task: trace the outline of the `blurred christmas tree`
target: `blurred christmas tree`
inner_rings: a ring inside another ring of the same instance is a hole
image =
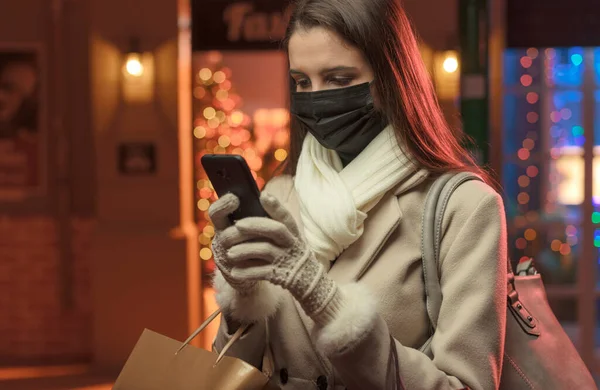
[[[212,260],[211,241],[214,234],[214,229],[208,217],[208,208],[217,197],[199,161],[204,154],[235,154],[243,156],[246,160],[259,187],[261,189],[270,178],[275,170],[287,157],[289,113],[284,109],[269,110],[263,109],[256,111],[252,118],[241,110],[242,98],[236,94],[231,81],[232,71],[222,63],[222,55],[216,51],[208,54],[209,66],[203,68],[194,76],[194,138],[197,217],[199,232],[200,256],[203,261],[203,276],[209,276],[215,268]]]

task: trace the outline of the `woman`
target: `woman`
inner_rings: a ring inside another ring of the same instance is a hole
[[[242,323],[254,324],[229,352],[259,367],[268,347],[276,366],[273,380],[288,389],[497,389],[502,365],[506,294],[506,236],[502,200],[492,188],[480,182],[467,182],[455,191],[444,216],[439,278],[444,298],[437,328],[431,342],[432,357],[418,350],[430,337],[421,264],[421,221],[425,196],[434,178],[442,172],[471,170],[481,174],[444,121],[407,18],[398,0],[299,0],[292,15],[286,42],[294,88],[291,94],[292,145],[286,173],[269,182],[260,200],[271,218],[246,218],[231,225],[226,217],[239,206],[235,196],[224,196],[211,206],[210,214],[217,231],[213,245],[218,272],[215,277],[216,298],[225,315],[214,345],[220,351]]]

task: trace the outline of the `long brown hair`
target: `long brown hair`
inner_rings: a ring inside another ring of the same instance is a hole
[[[486,181],[490,182],[488,175],[478,167],[470,154],[461,144],[462,134],[450,127],[442,112],[430,77],[423,62],[412,26],[399,0],[296,0],[283,44],[287,51],[289,39],[297,29],[325,28],[336,33],[348,43],[359,49],[371,65],[375,75],[374,86],[380,108],[396,131],[399,144],[406,147],[408,154],[414,158],[418,164],[435,174],[453,170],[460,171],[472,171],[483,176]],[[292,115],[291,122],[290,153],[284,169],[286,173],[294,176],[306,131]]]

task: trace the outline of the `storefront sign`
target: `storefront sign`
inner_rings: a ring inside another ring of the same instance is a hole
[[[507,18],[507,47],[545,47],[600,46],[600,0],[593,0],[508,0],[506,12]]]
[[[289,17],[289,0],[192,0],[192,45],[194,51],[223,50],[276,50],[280,48],[280,42],[284,37]]]

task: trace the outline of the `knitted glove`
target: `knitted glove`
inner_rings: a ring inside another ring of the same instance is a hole
[[[241,294],[250,294],[256,286],[256,281],[236,280],[231,274],[232,267],[226,253],[229,248],[223,245],[223,238],[233,235],[242,240],[244,235],[236,234],[236,228],[231,226],[229,215],[239,208],[239,200],[234,194],[226,194],[211,205],[209,209],[209,216],[215,228],[215,236],[212,242],[212,246],[215,264],[220,271],[226,282]]]
[[[232,319],[242,323],[255,323],[275,314],[279,306],[281,295],[281,288],[264,281],[249,280],[244,278],[236,278],[232,273],[233,266],[227,252],[232,245],[251,239],[251,237],[240,232],[235,226],[231,226],[229,215],[239,207],[239,200],[234,194],[227,194],[212,204],[209,210],[209,215],[215,227],[215,236],[212,241],[212,245],[215,264],[217,268],[213,280],[215,291],[215,299],[228,320]]]
[[[229,249],[226,256],[229,260],[231,277],[236,280],[253,281],[268,281],[289,291],[300,304],[305,312],[319,325],[325,325],[333,320],[343,304],[341,295],[334,281],[328,277],[324,266],[315,258],[300,232],[292,216],[273,196],[262,193],[261,200],[263,207],[272,219],[261,217],[246,218],[236,222],[237,231],[231,231],[227,238]]]

